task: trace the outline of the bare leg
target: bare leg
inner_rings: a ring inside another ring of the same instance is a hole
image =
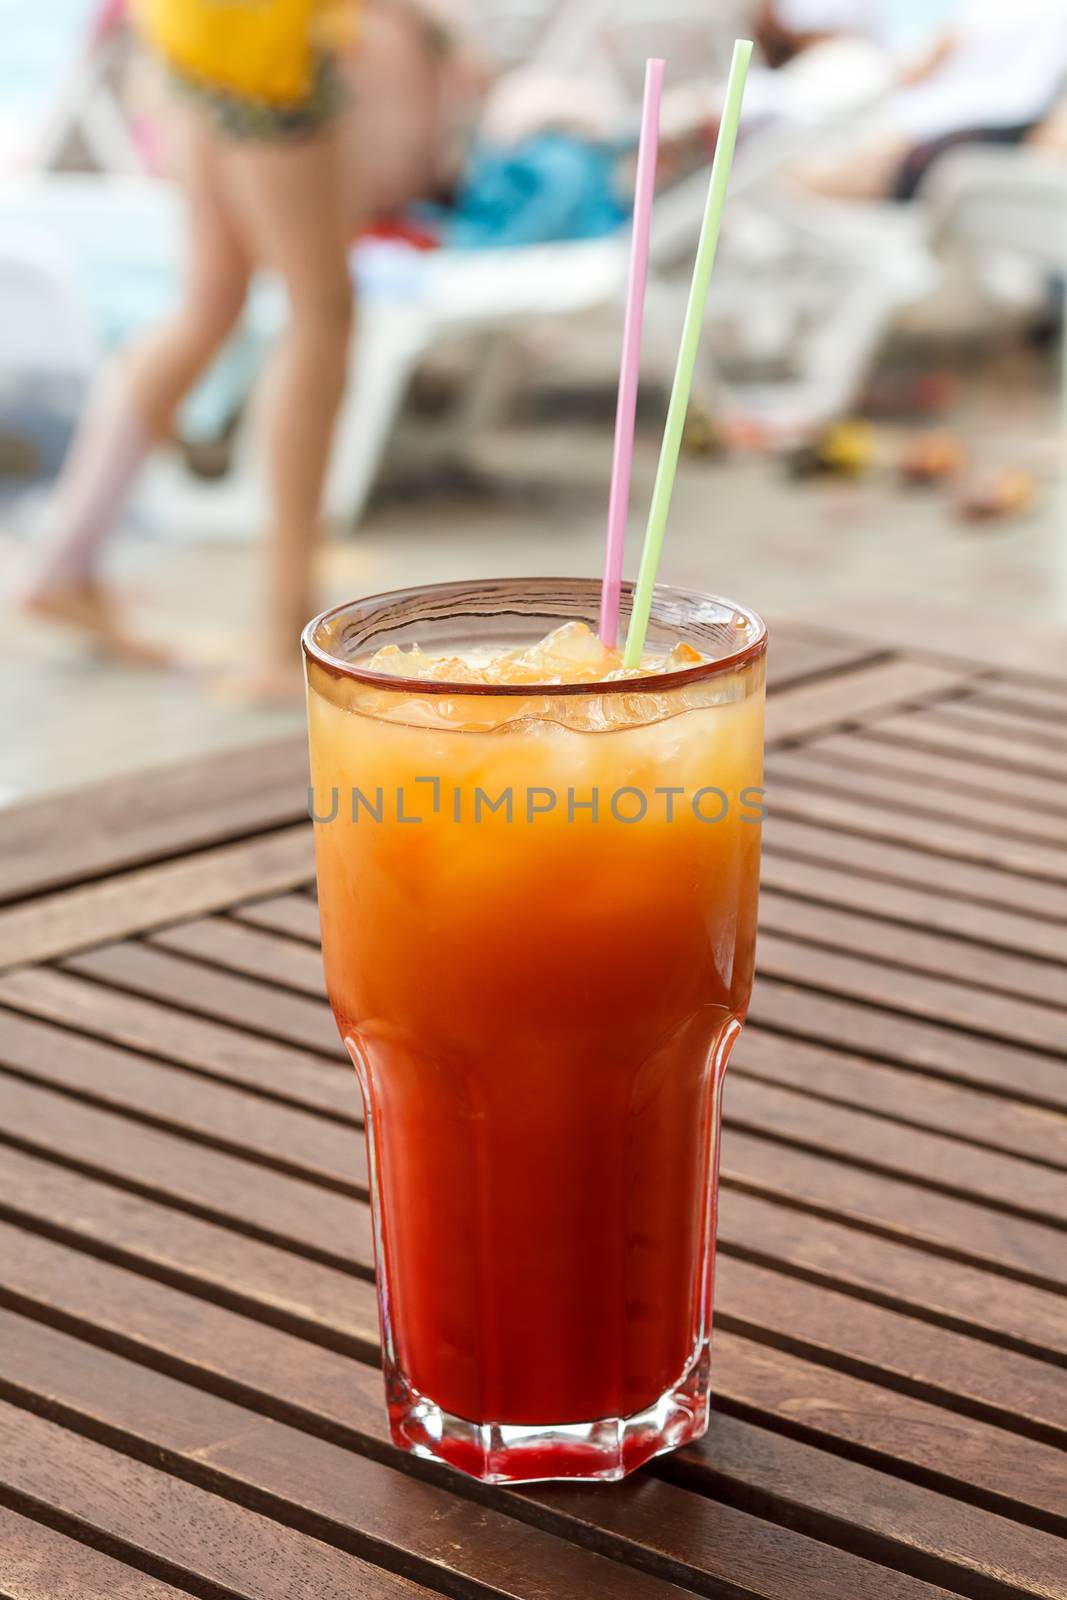
[[[180,304],[167,322],[131,346],[103,377],[91,400],[57,485],[50,513],[52,534],[26,596],[26,607],[35,614],[79,627],[110,652],[148,660],[154,653],[127,636],[118,608],[99,577],[102,555],[146,452],[169,432],[179,403],[222,346],[240,315],[249,281],[249,258],[227,214],[219,179],[215,137],[198,112],[190,112],[183,125],[183,170],[188,212],[188,257]]]
[[[232,215],[221,166],[228,143],[198,108],[186,108],[179,165],[187,203],[187,252],[182,300],[172,318],[129,350],[123,360],[123,371],[140,418],[153,443],[168,437],[178,406],[221,349],[237,323],[245,303],[253,261]]]
[[[334,125],[300,141],[231,145],[225,155],[229,192],[248,239],[261,259],[284,277],[291,312],[273,376],[270,458],[273,516],[268,553],[263,653],[247,688],[260,699],[287,699],[299,690],[299,632],[315,608],[313,582],[322,490],[335,419],[344,386],[352,319],[352,290],[348,265],[340,126]]]

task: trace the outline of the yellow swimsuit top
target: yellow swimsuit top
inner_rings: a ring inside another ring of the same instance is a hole
[[[347,40],[355,3],[341,0],[136,0],[135,15],[148,42],[173,68],[195,80],[228,93],[279,107],[298,106],[311,90],[315,52],[320,49],[340,49]]]

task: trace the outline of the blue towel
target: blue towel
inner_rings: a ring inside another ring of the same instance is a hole
[[[457,249],[499,248],[600,237],[612,233],[626,220],[627,212],[615,194],[615,173],[619,151],[612,145],[593,143],[561,131],[535,135],[509,148],[479,147],[472,155],[454,209],[444,220],[442,243]]]

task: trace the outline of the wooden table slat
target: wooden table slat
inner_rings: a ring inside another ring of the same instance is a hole
[[[923,828],[927,819],[935,826],[946,820],[956,826],[1053,847],[1067,849],[1067,820],[1064,815],[1021,805],[1016,800],[975,792],[963,785],[947,786],[913,778],[906,770],[889,776],[874,763],[864,762],[839,746],[830,749],[815,746],[774,753],[767,763],[768,804],[772,804],[778,782],[810,792],[877,801],[878,806],[915,818],[914,827]]]
[[[261,1305],[274,1320],[315,1337],[327,1337],[331,1323],[351,1340],[373,1343],[376,1321],[370,1289],[277,1246],[247,1240],[217,1225],[165,1209],[163,1200],[150,1201],[23,1152],[7,1151],[0,1174],[0,1209],[20,1220],[40,1219],[55,1236],[69,1239],[227,1303]],[[722,1246],[746,1257],[808,1273],[942,1323],[1045,1354],[1064,1349],[1063,1312],[1045,1293],[869,1236],[859,1248],[855,1233],[781,1208],[767,1205],[731,1187],[729,1178],[722,1199]],[[756,1224],[738,1227],[732,1219],[755,1216]],[[766,1216],[774,1220],[772,1229],[759,1226]],[[1017,1326],[1026,1330],[1013,1340],[1011,1330]]]
[[[723,1143],[722,1181],[764,1198],[780,1200],[823,1216],[845,1220],[855,1227],[907,1243],[1059,1293],[1067,1284],[1067,1263],[1062,1230],[1012,1216],[986,1206],[923,1189],[905,1179],[860,1169],[844,1159],[833,1161],[806,1149],[789,1146],[733,1128]]]
[[[912,703],[961,693],[976,680],[971,672],[900,659],[878,662],[844,676],[789,689],[768,699],[767,739],[770,746],[867,719]]]
[[[921,885],[888,876],[878,878],[857,859],[854,865],[838,864],[817,854],[821,847],[828,858],[833,846],[820,830],[776,818],[768,827],[762,866],[763,890],[788,895],[808,905],[824,905],[875,916],[878,923],[925,933],[943,933],[965,942],[969,948],[987,946],[994,951],[1025,955],[1028,963],[1049,962],[1067,978],[1067,921],[1058,924],[1005,906],[957,896],[945,882],[947,862],[937,862],[936,881]],[[989,872],[993,894],[1004,878]],[[838,837],[844,854],[850,846]],[[978,887],[968,873],[969,887]]]
[[[868,1055],[872,1059],[931,1073],[938,1077],[1058,1111],[1067,1110],[1067,1092],[1062,1061],[1041,1051],[1024,1049],[975,1032],[962,1039],[958,1031],[944,1022],[902,1010],[889,1010],[836,992],[806,988],[787,977],[780,980],[763,970],[754,995],[752,1019],[774,1031]],[[792,966],[784,960],[783,969],[792,974]]]
[[[64,969],[141,995],[168,1000],[196,1014],[237,1024],[244,1030],[317,1051],[328,1058],[342,1059],[342,1046],[328,1007],[322,998],[314,1000],[177,954],[149,943],[131,942],[101,946],[63,960]]]
[[[5,847],[0,863],[0,902],[178,855],[298,820],[307,779],[307,745],[303,735],[224,753],[88,786],[77,791],[30,799],[8,809],[2,818]]]
[[[304,1250],[314,1247],[314,1241],[309,1241],[298,1217],[295,1222],[290,1214],[292,1209],[292,1190],[285,1179],[277,1179],[273,1191],[266,1189],[262,1203],[255,1213],[256,1226],[263,1234],[268,1234],[276,1240]],[[201,1190],[193,1186],[198,1182],[203,1185],[203,1159],[193,1163],[193,1179],[188,1179],[186,1172],[191,1163],[175,1142],[168,1169],[169,1183],[183,1198],[190,1187],[198,1197]],[[362,1229],[358,1229],[351,1249],[338,1258],[340,1264],[353,1264],[369,1272],[372,1265],[369,1244],[369,1218],[364,1212]],[[733,1152],[736,1141],[731,1132],[725,1141],[724,1156],[724,1178],[729,1183],[733,1177]],[[8,1107],[13,1101],[18,1108],[18,1094],[16,1085],[13,1095],[10,1090],[3,1101]],[[848,1311],[835,1313],[842,1329],[848,1323]],[[982,1357],[972,1354],[970,1366],[980,1368]],[[991,1380],[988,1389],[990,1397],[1004,1374],[1000,1378]],[[30,1119],[24,1105],[20,1110],[23,1124]],[[764,1085],[747,1085],[757,1093],[764,1092]],[[726,1314],[733,1315],[727,1298]],[[856,1308],[855,1314],[858,1318],[862,1313]],[[227,1158],[219,1156],[218,1160],[223,1163]],[[757,1304],[760,1297],[753,1296]],[[802,1296],[798,1289],[795,1296]]]
[[[1039,1595],[1048,1600],[1061,1600],[1060,1547],[1054,1537],[986,1513],[977,1517],[950,1497],[733,1417],[717,1413],[707,1439],[691,1447],[666,1468],[672,1480],[723,1496],[742,1508],[773,1513],[790,1525],[824,1538],[842,1539],[880,1559],[887,1559],[980,1600]]]
[[[321,1600],[414,1600],[430,1591],[220,1497],[9,1404],[0,1401],[0,1485],[42,1508],[129,1558],[140,1558],[154,1575],[176,1582],[205,1583],[242,1600],[287,1600],[310,1587]]]
[[[999,713],[1005,711],[1015,715],[1022,715],[1044,721],[1050,720],[1062,726],[1067,716],[1067,689],[1063,684],[1023,682],[1012,678],[999,677],[992,681],[988,689],[972,697],[973,703]]]
[[[191,1012],[47,968],[26,968],[0,977],[0,1003],[84,1033],[230,1083],[351,1123],[356,1114],[360,1095],[347,1061],[330,1058],[246,1032],[232,1025],[196,1016]]]
[[[120,1051],[42,1022],[9,1014],[1,1018],[0,1071],[10,1071],[122,1115],[139,1117],[165,1131],[196,1139],[235,1155],[253,1159],[296,1177],[312,1176],[352,1193],[365,1194],[368,1186],[364,1143],[350,1127],[292,1107],[265,1101],[249,1090],[205,1080],[191,1084],[189,1074],[128,1051]],[[352,1084],[353,1115],[358,1109],[358,1089]]]
[[[320,935],[318,908],[305,895],[291,894],[249,902],[234,908],[230,915],[238,921],[269,931],[279,932],[297,939],[302,939],[318,948]]]
[[[371,1286],[283,1248],[248,1239],[240,1234],[21,1151],[7,1150],[0,1171],[0,1214],[115,1262],[338,1348],[367,1349],[377,1341],[377,1315]],[[1067,1361],[1067,1335],[1061,1300],[1051,1294],[893,1239],[858,1234],[848,1226],[796,1211],[781,1196],[769,1201],[728,1185],[721,1195],[721,1248],[726,1252],[820,1282],[929,1321],[1049,1360]]]
[[[768,932],[761,934],[759,970],[761,974],[904,1014],[947,1023],[966,1033],[994,1037],[1008,1043],[1023,1045],[1062,1059],[1066,1035],[1063,1009],[970,983],[958,981],[879,961],[865,952],[853,955],[838,947],[827,950],[798,937]]]
[[[923,1398],[1063,1449],[1067,1441],[1067,1420],[1062,1413],[1063,1370],[1029,1356],[984,1345],[970,1337],[928,1325],[918,1325],[903,1315],[728,1255],[720,1261],[718,1320],[721,1327],[765,1345],[799,1354],[903,1393]]]
[[[1059,779],[1041,777],[1029,772],[1022,777],[1010,767],[995,766],[987,760],[971,759],[959,748],[940,753],[935,747],[911,748],[902,740],[886,736],[887,724],[877,723],[814,739],[803,747],[816,756],[874,774],[893,784],[908,783],[916,797],[963,794],[989,798],[1011,807],[1024,823],[1027,813],[1034,811],[1062,820],[1067,817],[1067,783]]]
[[[854,834],[881,847],[905,845],[909,861],[917,866],[919,886],[939,881],[946,862],[969,868],[993,869],[992,874],[963,872],[960,882],[973,885],[978,897],[1022,911],[1064,921],[1067,875],[1059,849],[1022,840],[994,837],[945,821],[916,820],[874,802],[839,795],[792,789],[784,793],[780,786],[775,793],[769,817],[776,823],[783,818],[791,822],[814,823],[829,836]],[[887,857],[887,865],[898,857]]]
[[[867,731],[881,739],[920,751],[930,750],[937,754],[959,753],[969,762],[983,761],[1006,772],[1018,774],[1020,786],[1024,786],[1028,775],[1047,780],[1064,781],[1067,777],[1067,752],[1047,740],[1028,736],[1028,729],[976,710],[969,717],[950,715],[946,708],[916,708],[904,715],[892,715],[871,724]]]
[[[1067,1530],[1063,1484],[1064,1458],[1062,1450],[1015,1436],[955,1411],[947,1422],[941,1408],[844,1372],[724,1331],[720,1334],[719,1369],[723,1409],[765,1425],[769,1420],[791,1435],[884,1468],[889,1466],[916,1481],[1062,1536]]]
[[[308,1181],[283,1174],[170,1133],[134,1124],[125,1118],[6,1075],[0,1079],[0,1117],[5,1137],[27,1150],[140,1193],[271,1243],[279,1244],[345,1269],[354,1261],[367,1265],[372,1259],[372,1232],[368,1207]]]
[[[313,846],[306,823],[242,843],[222,846],[168,862],[123,873],[67,891],[47,894],[0,914],[0,969],[44,960],[186,917],[227,906],[239,900],[286,889],[306,880],[313,870]]]
[[[1048,1169],[1067,1165],[1067,1125],[1061,1116],[993,1098],[753,1029],[744,1036],[729,1081],[729,1118],[750,1125],[764,1117],[767,1131],[792,1132],[800,1143],[847,1147],[853,1158],[893,1170],[936,1169],[938,1186],[992,1200],[1019,1211],[1061,1219],[1067,1212],[1066,1180]],[[193,1098],[187,1072],[31,1018],[1,1013],[0,1069],[72,1096],[281,1170],[362,1195],[367,1185],[365,1151],[352,1132],[360,1120],[359,1092],[349,1083],[350,1120],[345,1124],[262,1098],[250,1088],[209,1080],[199,1084]],[[980,1182],[968,1138],[1000,1152],[982,1163]],[[923,1143],[925,1135],[947,1135],[952,1145]],[[868,1112],[860,1121],[848,1121],[850,1112]],[[811,1105],[798,1106],[794,1094],[802,1095]]]
[[[30,1234],[13,1233],[4,1223],[35,1230],[65,1246],[275,1326],[309,1340],[354,1354],[376,1351],[380,1331],[373,1284],[279,1246],[253,1240],[221,1224],[209,1222],[19,1150],[4,1149],[0,1173],[0,1231],[12,1253],[27,1247]]]
[[[985,707],[977,697],[967,696],[950,705],[939,704],[930,708],[929,714],[933,720],[953,727],[1004,740],[1013,747],[1033,746],[1038,749],[1059,752],[1067,759],[1067,727],[1061,723],[1052,727],[1025,714],[1014,714],[1005,710],[993,711]]]
[[[179,1600],[186,1593],[128,1566],[37,1521],[21,1516],[0,1504],[0,1591],[6,1600]]]
[[[826,1104],[788,1088],[762,1083],[740,1075],[728,1080],[725,1092],[726,1126],[824,1154],[832,1160],[844,1159],[867,1170],[914,1179],[938,1191],[1067,1228],[1067,1173],[990,1151],[978,1154],[964,1142],[869,1115],[865,1110]]]
[[[1035,923],[1033,939],[1062,937],[1067,918],[1064,914],[1064,891],[1061,885],[1021,875],[963,854],[929,851],[924,837],[887,836],[881,816],[867,819],[861,807],[851,806],[843,811],[840,825],[824,811],[792,796],[780,794],[764,825],[764,853],[772,858],[785,856],[878,882],[923,891],[938,890],[957,917],[966,918],[971,904],[1021,917]],[[1052,955],[1061,959],[1059,944],[1053,945]],[[1048,930],[1035,925],[1047,922]]]
[[[910,1316],[1012,1348],[1045,1361],[1067,1365],[1067,1326],[1062,1295],[1009,1280],[989,1271],[950,1261],[900,1240],[868,1235],[861,1237],[846,1223],[805,1214],[777,1199],[769,1200],[730,1186],[720,1196],[720,1246],[724,1252],[906,1313]]]
[[[976,1145],[1067,1171],[1067,1124],[1062,1113],[1048,1111],[905,1069],[877,1063],[831,1045],[817,1044],[766,1031],[751,1023],[742,1035],[731,1063],[731,1084],[743,1076],[773,1082],[808,1095],[960,1140],[965,1145]],[[972,1162],[981,1158],[972,1150]]]
[[[198,919],[147,935],[147,942],[154,947],[169,950],[274,985],[324,1000],[325,992],[322,963],[318,948],[308,949],[307,941],[247,925],[240,921],[217,916]],[[304,900],[316,922],[318,918],[317,907]]]
[[[890,659],[891,651],[832,636],[805,635],[773,624],[767,658],[767,683],[773,693],[816,680],[831,678],[839,679],[843,674]]]

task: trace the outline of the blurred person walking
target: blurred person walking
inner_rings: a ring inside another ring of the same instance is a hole
[[[269,450],[273,518],[268,545],[265,624],[257,639],[258,662],[245,687],[250,697],[266,701],[289,698],[298,687],[298,635],[313,610],[312,578],[322,488],[335,418],[344,387],[353,311],[348,255],[350,227],[341,114],[346,99],[338,60],[357,0],[138,0],[135,19],[174,87],[177,116],[176,162],[187,210],[187,255],[179,304],[165,323],[129,347],[103,376],[92,396],[52,497],[47,547],[25,600],[31,613],[83,629],[107,652],[145,662],[154,652],[129,634],[116,601],[100,577],[101,555],[147,452],[170,434],[178,406],[224,345],[239,320],[254,269],[262,265],[279,273],[290,307],[273,387]]]

